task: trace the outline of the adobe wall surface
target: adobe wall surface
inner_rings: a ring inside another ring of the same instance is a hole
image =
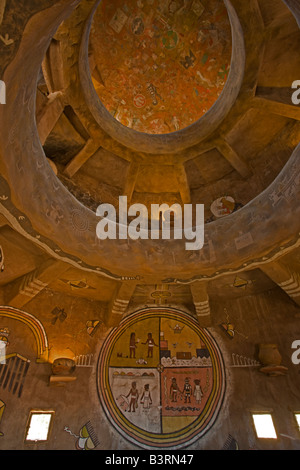
[[[99,399],[99,356],[103,343],[110,334],[101,323],[92,336],[86,325],[88,319],[100,319],[99,311],[84,301],[71,299],[53,292],[47,292],[28,304],[26,311],[34,316],[38,316],[47,336],[51,358],[78,355],[94,355],[88,366],[75,368],[76,381],[59,386],[50,385],[51,363],[37,363],[37,344],[35,336],[26,323],[9,315],[0,317],[0,327],[9,329],[9,343],[7,353],[18,353],[20,357],[31,361],[21,389],[17,382],[17,374],[1,381],[0,398],[5,405],[0,424],[0,449],[22,449],[73,450],[77,446],[81,428],[89,421],[97,438],[96,450],[141,449],[143,445],[134,445],[133,441],[126,439],[118,423],[113,426]],[[300,311],[283,293],[276,289],[256,296],[248,296],[232,300],[216,299],[212,304],[212,315],[216,326],[207,330],[216,343],[224,365],[224,394],[220,408],[212,426],[190,445],[186,443],[187,448],[196,449],[219,450],[224,446],[228,436],[233,436],[240,449],[299,449],[299,433],[292,413],[299,411],[299,365],[292,363],[292,343],[300,337],[300,331],[295,327]],[[55,412],[53,424],[48,442],[30,445],[24,442],[27,419],[31,410],[50,410]],[[262,372],[259,356],[259,344],[276,344],[281,357],[281,365],[284,370],[283,375],[269,376]],[[277,440],[256,439],[250,412],[265,412],[272,413],[278,436]],[[66,312],[66,317],[59,318],[52,313],[57,305]],[[177,312],[178,325],[183,325],[183,317]],[[165,309],[153,308],[154,316]],[[59,329],[60,333],[59,342],[56,335]],[[124,421],[129,415],[123,412]],[[3,371],[3,364],[0,369],[0,378]],[[120,367],[124,358],[119,358]],[[227,332],[226,325],[231,325]]]

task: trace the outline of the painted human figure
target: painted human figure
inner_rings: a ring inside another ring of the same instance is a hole
[[[177,402],[178,394],[180,391],[177,383],[176,378],[172,378],[172,380],[170,388],[170,397],[172,402]]]
[[[184,401],[185,403],[189,402],[190,403],[191,401],[192,387],[190,383],[188,378],[186,378],[185,381],[183,390],[184,396]]]
[[[199,403],[200,405],[203,394],[201,386],[200,381],[201,380],[198,379],[194,380],[195,387],[194,388],[194,396],[197,403],[198,405]]]
[[[138,400],[139,394],[136,386],[136,382],[132,382],[132,386],[126,398],[130,397],[129,406],[128,412],[135,412],[135,411],[138,406]]]
[[[141,343],[145,345],[148,344],[148,353],[147,357],[149,358],[153,358],[153,352],[154,346],[158,346],[155,342],[152,336],[152,333],[148,333],[148,337],[146,341],[147,342]]]
[[[149,387],[149,384],[147,384],[144,386],[144,390],[141,397],[141,404],[143,404],[143,408],[145,409],[149,409],[151,404],[152,404],[152,399]]]
[[[129,346],[130,354],[130,358],[135,358],[135,356],[137,344],[134,331],[132,332],[130,336],[130,342]]]

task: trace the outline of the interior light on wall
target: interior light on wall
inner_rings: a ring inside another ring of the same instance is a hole
[[[44,442],[48,440],[51,425],[54,413],[53,411],[31,411],[29,417],[25,440],[27,442]]]
[[[62,358],[73,360],[75,356],[75,354],[73,350],[68,347],[65,347],[61,345],[55,345],[50,349],[49,354],[49,361],[52,365],[56,360],[58,360]]]
[[[252,416],[254,423],[256,434],[258,438],[275,439],[277,439],[277,436],[273,421],[271,414],[265,413],[259,413],[255,414],[252,414]]]

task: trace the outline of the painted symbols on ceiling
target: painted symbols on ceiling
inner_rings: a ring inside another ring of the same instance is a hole
[[[223,2],[212,0],[169,0],[113,1],[103,0],[95,15],[90,38],[90,54],[93,54],[97,73],[92,73],[95,88],[101,101],[110,113],[122,124],[138,131],[153,134],[162,134],[177,131],[190,125],[203,116],[213,105],[223,90],[230,69],[231,53],[231,28],[226,8]]]

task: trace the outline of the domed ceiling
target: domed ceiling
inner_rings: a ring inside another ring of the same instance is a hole
[[[96,70],[93,74],[93,82],[99,98],[109,112],[125,126],[148,134],[163,134],[177,131],[194,123],[210,109],[221,94],[228,76],[231,58],[231,28],[227,10],[223,2],[212,0],[202,2],[198,0],[144,0],[123,2],[119,0],[112,2],[102,0],[95,14],[90,37],[90,50]]]

